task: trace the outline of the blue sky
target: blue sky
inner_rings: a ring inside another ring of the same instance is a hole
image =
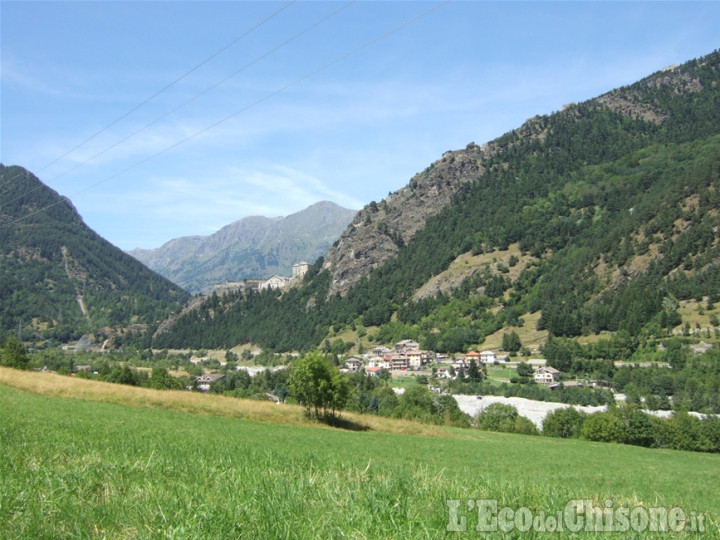
[[[720,2],[189,2],[67,2],[1,1],[0,7],[2,38],[0,162],[26,167],[52,188],[71,199],[88,225],[121,249],[154,248],[175,237],[210,234],[233,221],[250,215],[285,216],[324,199],[355,210],[402,187],[446,151],[492,140],[537,114],[548,114],[571,102],[583,101],[662,69],[706,54],[720,46]]]

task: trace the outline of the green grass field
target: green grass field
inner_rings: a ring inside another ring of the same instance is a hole
[[[487,369],[487,374],[489,379],[498,379],[507,382],[511,379],[510,378],[517,375],[517,370],[514,368],[510,368],[491,365]]]
[[[499,506],[556,514],[572,499],[588,499],[598,506],[610,499],[616,507],[680,507],[687,513],[703,513],[706,538],[720,538],[720,456],[578,441],[441,428],[441,436],[406,435],[369,430],[351,431],[323,426],[269,422],[41,395],[0,384],[0,538],[401,538],[476,537],[477,513],[465,511],[470,499],[496,499]],[[466,518],[466,532],[446,532],[450,519],[448,499],[461,500],[461,516]],[[515,530],[504,537],[567,538],[569,533],[521,533]],[[607,537],[606,533],[580,533],[576,537]],[[613,537],[633,537],[624,532]],[[686,532],[678,536],[700,537]]]
[[[390,379],[389,384],[394,387],[401,388],[407,388],[418,384],[416,378],[417,376],[422,375],[428,376],[428,372],[420,373],[422,372],[413,373],[410,375],[399,375],[393,374],[392,378]],[[408,372],[402,372],[405,373],[410,373]]]

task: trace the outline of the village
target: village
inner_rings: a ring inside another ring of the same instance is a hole
[[[395,376],[407,375],[416,372],[429,371],[439,379],[451,379],[464,378],[469,372],[473,364],[480,370],[489,365],[503,365],[512,367],[516,365],[507,354],[500,355],[491,350],[478,351],[470,351],[464,354],[456,354],[452,356],[437,354],[432,351],[421,350],[418,342],[408,339],[396,343],[392,349],[385,346],[376,347],[369,354],[355,355],[345,361],[340,368],[340,372],[351,373],[363,370],[369,376],[377,376],[384,370]],[[534,370],[533,380],[538,384],[551,386],[559,382],[560,371],[550,366],[546,366],[544,359],[535,359],[527,362]]]
[[[522,363],[533,370],[532,380],[537,384],[546,386],[552,390],[560,384],[560,371],[546,364],[545,359],[529,359],[527,362],[516,362],[507,354],[499,354],[492,350],[470,351],[464,354],[445,355],[422,349],[417,341],[406,339],[395,343],[393,347],[383,346],[376,347],[366,354],[355,354],[346,359],[338,368],[341,373],[351,374],[361,372],[370,377],[385,377],[392,379],[422,375],[430,376],[440,380],[451,380],[462,379],[468,376],[474,363],[475,368],[486,376],[489,366],[514,370]],[[196,378],[196,389],[207,392],[211,385],[225,376],[221,373],[204,373]],[[251,376],[268,368],[257,366],[244,366],[238,365],[235,369],[247,371]],[[209,359],[196,357],[190,360],[193,364],[202,365]],[[563,386],[583,386],[578,381],[564,381]],[[271,369],[284,369],[286,366],[277,366]],[[225,363],[220,360],[220,366],[224,367]]]
[[[447,379],[452,380],[465,377],[473,366],[487,374],[487,365],[503,365],[509,368],[515,368],[517,363],[511,361],[509,354],[499,354],[491,350],[475,351],[449,356],[421,349],[418,342],[410,339],[398,341],[392,348],[385,346],[377,346],[369,353],[355,355],[345,360],[339,370],[344,373],[353,373],[362,371],[369,376],[376,377],[386,371],[392,378],[424,373],[429,374],[438,379]],[[305,261],[293,264],[291,277],[274,275],[266,279],[245,279],[241,281],[231,281],[214,285],[213,292],[220,295],[238,291],[263,291],[269,289],[284,289],[300,282],[308,271],[311,265]],[[554,389],[560,384],[560,371],[546,364],[545,359],[531,359],[526,362],[533,370],[532,378],[534,382]],[[204,374],[198,378],[196,388],[207,392],[213,382],[222,378],[222,374]],[[578,381],[565,381],[564,386],[583,386]],[[246,370],[252,375],[252,368],[237,367]]]

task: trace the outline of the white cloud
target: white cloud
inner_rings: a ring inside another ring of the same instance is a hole
[[[121,223],[131,223],[134,228],[143,223],[147,234],[141,239],[144,247],[159,247],[163,242],[175,237],[199,234],[207,235],[236,220],[252,215],[272,217],[285,216],[303,209],[321,200],[330,200],[345,207],[358,209],[365,203],[341,191],[329,187],[316,177],[287,166],[267,166],[253,169],[232,167],[196,175],[170,176],[155,176],[139,185],[114,187],[103,194],[91,191],[76,200],[78,207],[91,226],[96,222],[102,227],[118,231]],[[118,241],[124,249],[129,249],[128,243],[137,244],[141,241],[122,238]],[[124,235],[114,233],[116,238]]]

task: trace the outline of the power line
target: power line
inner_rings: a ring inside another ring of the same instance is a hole
[[[40,168],[34,174],[38,174],[74,152],[83,146],[123,120],[139,109],[159,96],[234,45],[268,22],[297,1],[298,0],[290,0],[289,2],[278,9],[227,44],[218,50],[162,88],[126,112],[116,119],[85,139],[69,150]],[[19,176],[9,179],[11,181]]]
[[[339,13],[357,1],[358,0],[352,0],[294,35],[268,51],[243,66],[230,75],[215,83],[172,109],[149,123],[90,157],[52,179],[56,180],[61,177],[74,171],[111,150],[115,148],[178,111],[236,76],[247,69],[260,62],[269,56],[292,42]],[[10,203],[23,197],[34,190],[31,190],[17,198],[6,202]]]
[[[444,5],[450,2],[450,0],[443,0],[430,8],[410,18],[389,30],[369,40],[340,56],[288,83],[200,130],[141,160],[87,187],[72,194],[71,198],[82,194],[100,185],[118,177],[137,167],[142,165],[174,149],[188,141],[205,133],[276,96],[341,62],[422,18],[435,11]],[[15,220],[0,227],[11,225],[35,215],[64,201],[60,200]]]
[[[83,161],[53,178],[55,180],[80,168],[98,157],[115,148],[176,112],[241,73],[310,31],[348,7],[358,0],[351,0],[332,12],[253,60],[231,74],[197,94],[156,119]],[[108,129],[153,98],[149,98],[96,134],[96,136]],[[236,42],[242,38],[237,39],[216,53],[202,64],[200,64],[174,82],[177,82]],[[5,203],[8,204],[24,197],[43,186],[39,186]],[[50,164],[55,163],[65,156],[61,156]],[[165,87],[164,91],[174,84],[173,83]],[[242,37],[246,36],[251,31],[247,31]],[[79,148],[84,142],[74,148]],[[159,95],[162,91],[155,94],[155,96]],[[277,11],[273,16],[281,12]],[[259,28],[258,24],[253,28]],[[92,137],[85,141],[87,143]],[[266,18],[264,22],[270,19]]]

